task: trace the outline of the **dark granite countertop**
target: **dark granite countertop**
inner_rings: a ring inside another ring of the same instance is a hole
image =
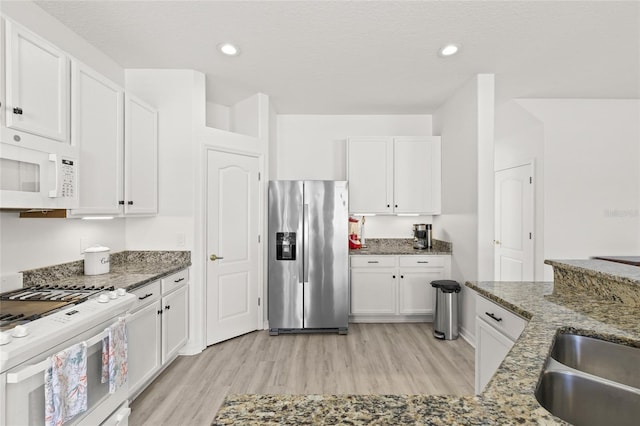
[[[84,286],[102,286],[120,288],[132,290],[186,268],[191,265],[190,252],[186,251],[127,251],[111,254],[110,259],[110,272],[106,274],[88,276],[83,274],[84,268],[82,260],[33,270],[23,271],[23,282],[25,287],[40,284],[71,286],[79,285]]]
[[[366,247],[358,249],[351,249],[349,255],[452,255],[452,244],[441,240],[432,240],[432,244],[433,248],[429,249],[413,249],[413,239],[365,239]]]
[[[232,395],[227,398],[213,422],[216,425],[240,424],[281,425],[308,424],[349,424],[356,425],[379,424],[478,425],[529,424],[562,425],[567,423],[549,414],[535,399],[534,391],[554,337],[558,331],[571,331],[640,347],[640,325],[636,308],[577,291],[553,294],[554,283],[532,282],[466,282],[467,287],[529,320],[527,326],[481,395],[477,396],[391,395]]]

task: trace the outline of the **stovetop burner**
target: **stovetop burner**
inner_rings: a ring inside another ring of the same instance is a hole
[[[93,286],[89,287],[81,286],[39,285],[41,286],[34,286],[0,294],[0,300],[10,300],[21,301],[25,300],[34,301],[72,301],[77,303],[86,300],[91,296],[101,292],[114,290],[114,287],[98,286]]]
[[[97,286],[86,287],[80,286],[63,286],[41,285],[16,290],[0,294],[0,330],[6,330],[29,322],[51,314],[67,306],[81,303],[93,296],[106,291],[112,291],[115,287]]]

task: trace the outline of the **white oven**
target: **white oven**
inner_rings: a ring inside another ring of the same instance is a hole
[[[65,425],[126,425],[130,410],[128,406],[128,386],[126,382],[113,393],[109,393],[109,382],[102,383],[102,350],[103,338],[108,335],[107,328],[118,321],[118,317],[123,317],[135,299],[133,295],[127,294],[103,304],[96,298],[68,308],[24,325],[30,331],[26,337],[13,337],[10,343],[0,347],[1,361],[4,366],[0,378],[0,388],[2,396],[2,413],[0,417],[0,426],[25,425],[45,425],[45,370],[51,365],[50,356],[81,342],[85,342],[87,346],[87,410],[70,419]],[[24,339],[32,339],[31,344]],[[11,348],[12,343],[19,346]],[[11,335],[11,330],[4,332]]]
[[[73,149],[64,147],[54,150],[43,151],[13,144],[1,142],[0,147],[0,208],[33,209],[68,209],[78,207],[78,159]]]

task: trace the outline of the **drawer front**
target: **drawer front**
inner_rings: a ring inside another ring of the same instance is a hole
[[[524,329],[527,323],[527,321],[493,302],[479,295],[476,298],[476,315],[487,323],[507,336],[514,341],[518,338]]]
[[[131,291],[137,298],[135,303],[133,307],[131,308],[131,312],[134,312],[143,307],[147,305],[160,299],[161,297],[161,290],[160,281],[156,281],[149,284]]]
[[[350,263],[352,267],[396,267],[396,256],[378,256],[358,255],[356,256],[351,256]]]
[[[408,256],[399,256],[400,267],[445,267],[445,258],[442,256],[429,256],[412,255]]]
[[[188,275],[188,269],[184,269],[180,271],[173,274],[162,279],[162,294],[165,294],[185,285],[188,283],[189,276]]]

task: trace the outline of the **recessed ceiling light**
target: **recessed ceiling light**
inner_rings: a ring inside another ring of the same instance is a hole
[[[460,45],[454,44],[448,44],[439,49],[438,54],[439,56],[444,57],[448,57],[454,55],[460,51]]]
[[[239,55],[240,51],[239,48],[234,45],[230,43],[222,43],[218,45],[218,50],[222,53],[228,56],[235,56]]]

